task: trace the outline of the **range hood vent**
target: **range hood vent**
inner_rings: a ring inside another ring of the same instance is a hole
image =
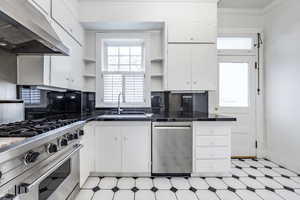
[[[58,54],[69,55],[69,49],[65,46],[56,33],[54,29],[51,24],[50,20],[36,9],[28,0],[0,0],[0,48],[1,48],[15,54]]]

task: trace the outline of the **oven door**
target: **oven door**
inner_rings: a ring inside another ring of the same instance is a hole
[[[43,168],[37,170],[37,176],[30,177],[25,180],[19,187],[19,194],[18,196],[20,200],[63,200],[67,199],[74,189],[79,183],[79,151],[83,146],[79,145],[69,151],[68,152],[67,156],[60,156],[55,163],[51,163]]]

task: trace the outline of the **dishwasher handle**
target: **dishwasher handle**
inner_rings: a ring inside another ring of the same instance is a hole
[[[162,130],[189,130],[193,127],[189,126],[154,126],[155,129]]]

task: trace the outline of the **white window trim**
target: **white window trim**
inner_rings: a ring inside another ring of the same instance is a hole
[[[255,34],[236,33],[221,33],[217,36],[220,37],[243,37],[252,38],[253,40],[253,48],[250,50],[243,50],[239,49],[235,50],[231,50],[221,49],[222,50],[217,49],[217,52],[219,56],[225,55],[226,56],[255,56],[257,55],[257,51],[255,47],[254,46],[257,42],[257,35]]]
[[[140,39],[144,40],[144,49],[145,65],[145,69],[144,94],[145,102],[140,104],[138,103],[125,103],[121,102],[121,107],[135,107],[139,108],[144,107],[151,107],[151,73],[150,44],[150,34],[145,32],[143,33],[137,33],[120,32],[116,33],[96,33],[96,108],[106,108],[117,107],[117,103],[105,103],[102,101],[104,94],[104,90],[103,92],[104,86],[102,72],[102,67],[105,63],[103,57],[103,40],[108,39]]]

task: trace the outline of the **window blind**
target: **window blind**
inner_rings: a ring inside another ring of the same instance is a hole
[[[103,102],[107,104],[114,104],[118,102],[118,97],[121,93],[120,99],[123,104],[141,104],[145,102],[144,98],[145,88],[145,75],[143,42],[137,43],[137,40],[113,40],[111,41],[109,40],[104,43],[104,65],[102,66],[103,90]]]

